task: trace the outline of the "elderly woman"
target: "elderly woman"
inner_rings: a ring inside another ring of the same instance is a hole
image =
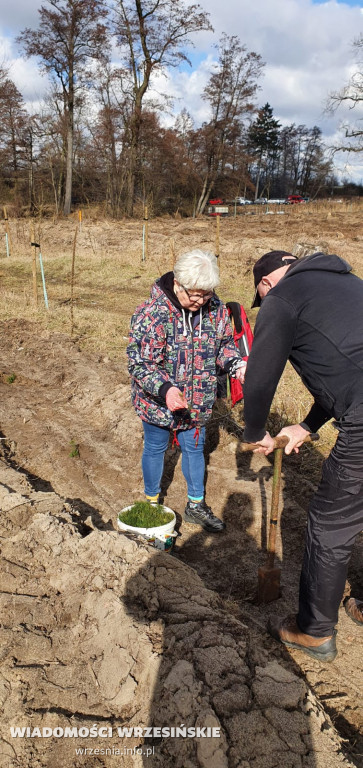
[[[216,396],[216,365],[242,381],[245,365],[235,345],[226,307],[214,292],[219,282],[219,273],[216,256],[198,249],[178,256],[173,272],[166,273],[153,285],[150,298],[137,308],[132,318],[128,348],[129,372],[132,378],[132,402],[142,421],[144,432],[144,444],[142,466],[146,498],[155,503],[158,499],[166,449],[168,445],[170,432],[174,433],[174,443],[181,447],[182,455],[182,471],[187,484],[188,499],[184,513],[184,521],[202,526],[206,531],[215,532],[223,530],[225,526],[204,501],[204,481],[205,465],[204,458],[205,424],[210,416]]]

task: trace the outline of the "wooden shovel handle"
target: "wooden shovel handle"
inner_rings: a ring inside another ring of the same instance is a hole
[[[271,505],[270,522],[269,537],[267,551],[267,566],[272,569],[274,566],[274,562],[276,546],[276,540],[278,517],[278,509],[280,492],[283,449],[289,441],[288,436],[283,436],[275,438],[274,463]],[[310,442],[318,440],[320,436],[314,433],[306,436],[304,442]]]
[[[289,443],[289,438],[283,435],[274,439],[274,450],[285,447]],[[246,442],[239,445],[239,451],[244,452],[252,451],[257,448],[260,447],[258,443],[250,443]],[[307,435],[303,442],[314,442],[320,439],[318,433],[312,433]]]

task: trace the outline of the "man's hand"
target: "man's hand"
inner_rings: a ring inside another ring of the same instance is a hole
[[[236,371],[234,375],[234,379],[235,378],[242,384],[244,384],[247,365],[247,364],[244,360],[243,363]]]
[[[299,450],[299,447],[303,444],[304,440],[308,434],[310,434],[308,430],[304,429],[300,424],[296,424],[284,428],[278,433],[277,437],[283,436],[287,436],[289,438],[289,442],[286,446],[284,450],[285,454],[289,455],[293,451],[298,454]]]
[[[274,448],[274,439],[267,431],[263,439],[259,441],[256,441],[256,443],[259,447],[253,450],[254,453],[262,453],[268,455],[273,452]]]
[[[167,390],[166,397],[165,396],[167,408],[172,412],[179,409],[183,409],[188,408],[188,404],[186,399],[183,393],[176,387],[172,387]]]

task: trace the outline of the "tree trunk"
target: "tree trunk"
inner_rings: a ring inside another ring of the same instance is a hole
[[[49,162],[51,177],[52,186],[54,195],[55,207],[55,211],[57,216],[58,216],[59,210],[59,206],[57,190],[54,172],[52,161],[50,156],[49,158]]]
[[[69,215],[71,210],[72,194],[72,182],[73,160],[73,108],[68,114],[67,139],[66,175],[65,193],[64,210],[63,209],[64,215]]]
[[[196,215],[197,215],[203,210],[202,206],[206,195],[207,185],[208,181],[208,177],[206,177],[204,181],[202,191],[199,198],[198,202],[196,206]]]
[[[255,191],[255,196],[254,198],[255,202],[258,198],[259,190],[260,177],[261,173],[262,159],[262,155],[261,153],[259,160],[258,170],[257,175]]]
[[[130,133],[130,143],[129,162],[128,175],[126,187],[126,213],[129,217],[133,215],[133,211],[135,191],[137,170],[139,145],[142,115],[142,95],[137,94],[137,96],[134,113],[131,120]]]
[[[33,215],[35,207],[34,196],[34,178],[33,155],[33,139],[32,132],[30,129],[29,134],[29,209],[31,214]]]
[[[64,215],[69,215],[71,211],[72,197],[73,156],[74,126],[74,80],[73,57],[72,55],[69,71],[69,80],[68,93],[65,91],[65,109],[67,117],[67,144],[66,167],[65,199],[64,202]]]
[[[203,213],[209,199],[212,188],[215,181],[215,177],[207,182],[207,178],[205,181],[203,186],[203,190],[199,199],[196,211],[196,215]]]

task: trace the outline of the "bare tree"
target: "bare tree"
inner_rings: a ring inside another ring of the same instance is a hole
[[[212,114],[211,121],[203,126],[205,150],[205,162],[204,166],[202,188],[196,210],[197,214],[203,212],[218,175],[222,172],[227,160],[227,156],[233,142],[238,139],[243,119],[255,110],[254,99],[257,88],[257,79],[260,74],[263,64],[260,56],[253,52],[249,52],[236,36],[223,35],[218,47],[219,53],[219,60],[216,71],[212,74],[203,94],[204,99],[209,102]]]
[[[118,217],[124,208],[125,189],[127,181],[127,166],[128,158],[127,135],[132,109],[132,100],[128,91],[129,79],[128,72],[120,68],[116,68],[109,63],[105,66],[98,66],[94,83],[97,100],[100,106],[96,119],[88,121],[88,128],[93,140],[94,147],[103,164],[107,176],[106,189],[106,195],[107,207],[113,216]]]
[[[346,106],[357,113],[361,113],[363,102],[363,33],[353,43],[354,54],[358,67],[356,72],[354,72],[347,84],[337,91],[330,94],[327,105],[326,111],[335,112],[339,107]],[[343,121],[341,128],[343,132],[343,139],[334,147],[334,151],[353,152],[359,152],[363,151],[363,134],[362,117],[357,115],[356,121]]]
[[[303,195],[315,196],[325,184],[332,171],[332,165],[331,160],[327,159],[321,137],[321,130],[316,126],[310,129],[306,126],[293,124],[283,128],[280,133],[278,157],[279,165],[274,182],[276,193],[285,197],[298,192]]]
[[[24,171],[26,160],[27,131],[30,122],[22,96],[14,83],[9,77],[6,69],[0,68],[0,166],[7,181],[15,190],[15,197],[17,197],[20,175]]]
[[[42,5],[39,11],[40,21],[38,30],[25,29],[18,38],[24,49],[27,56],[36,56],[41,59],[44,70],[50,74],[52,79],[61,84],[64,115],[67,123],[66,156],[66,176],[64,206],[64,215],[69,214],[71,209],[73,160],[74,125],[76,100],[84,83],[84,68],[87,62],[104,55],[107,42],[105,25],[102,21],[108,13],[103,5],[103,0],[47,0],[48,7]]]
[[[150,88],[152,75],[166,67],[175,67],[183,61],[188,61],[185,49],[192,44],[191,35],[199,31],[212,29],[207,15],[198,4],[190,4],[184,0],[114,0],[114,25],[116,34],[130,79],[131,112],[130,116],[128,142],[128,170],[126,212],[132,216],[134,202],[137,171],[139,159],[139,149],[143,104],[144,98]]]

